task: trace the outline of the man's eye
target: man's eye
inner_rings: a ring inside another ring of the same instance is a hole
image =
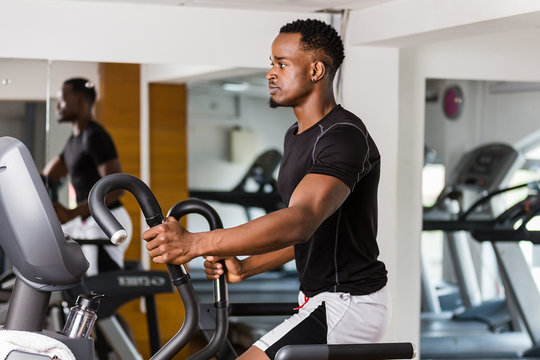
[[[285,64],[281,63],[279,63],[279,67],[281,68],[285,68],[287,66]]]

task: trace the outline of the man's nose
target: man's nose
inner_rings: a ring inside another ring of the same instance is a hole
[[[274,74],[273,69],[271,69],[266,75],[266,79],[268,80],[272,80],[271,79],[275,78],[275,72]]]

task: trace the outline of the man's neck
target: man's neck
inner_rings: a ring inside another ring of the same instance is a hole
[[[83,116],[76,119],[72,124],[72,132],[74,136],[78,136],[88,125],[92,119],[91,115],[86,115],[88,116]]]
[[[309,99],[302,105],[293,107],[293,111],[297,119],[298,125],[298,134],[310,128],[318,122],[323,118],[337,105],[334,98],[332,93],[332,95],[325,99],[315,98],[313,100]]]

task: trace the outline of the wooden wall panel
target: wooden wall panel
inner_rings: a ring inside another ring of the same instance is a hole
[[[187,197],[186,122],[186,86],[170,85],[151,85],[149,90],[150,102],[150,135],[151,187],[165,214],[171,206]],[[108,130],[115,141],[124,172],[140,177],[140,66],[135,64],[117,64],[105,63],[100,65],[100,85],[99,98],[96,108],[96,117]],[[166,342],[177,332],[183,321],[184,311],[180,296],[175,292],[168,294],[159,294],[156,299],[162,342]],[[150,358],[150,352],[145,315],[141,310],[140,301],[131,301],[120,308],[120,313],[127,321],[133,333],[138,349],[145,358]],[[141,251],[140,240],[140,209],[135,199],[129,194],[125,194],[122,200],[132,219],[134,232],[131,243],[126,254],[126,259],[139,260]],[[185,359],[192,349],[188,346],[174,359]],[[153,264],[151,268],[166,271],[166,266]]]
[[[99,67],[100,83],[98,97],[98,101],[96,105],[96,118],[109,131],[115,143],[124,172],[139,177],[140,173],[140,90],[140,65],[133,64],[102,63]],[[127,193],[121,199],[131,218],[133,225],[133,233],[131,242],[126,254],[126,259],[140,259],[140,209],[134,197]]]
[[[186,85],[151,84],[149,89],[150,107],[150,156],[151,184],[155,194],[165,213],[176,203],[187,198],[188,194],[187,185],[187,160],[186,151],[187,147],[186,132]]]

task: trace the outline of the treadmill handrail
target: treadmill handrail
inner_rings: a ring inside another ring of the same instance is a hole
[[[487,194],[478,200],[474,203],[463,213],[458,217],[458,220],[466,220],[469,215],[479,206],[483,204],[495,196],[503,193],[515,190],[520,188],[527,187],[534,185],[538,187],[540,183],[539,179],[535,181],[525,183],[509,187],[495,190]]]

